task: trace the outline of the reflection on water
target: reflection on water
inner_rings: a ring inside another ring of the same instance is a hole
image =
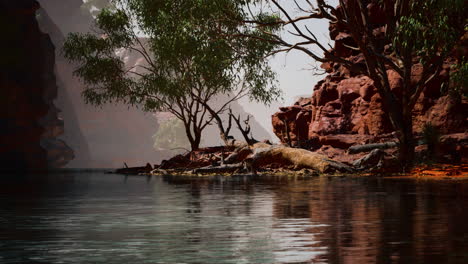
[[[0,263],[468,263],[468,203],[467,196],[468,182],[418,182],[410,180],[338,178],[319,178],[296,180],[239,177],[221,178],[126,177],[100,173],[68,174],[28,177],[12,181],[4,181],[0,188]]]

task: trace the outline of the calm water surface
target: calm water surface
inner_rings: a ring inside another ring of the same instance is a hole
[[[395,179],[317,178],[291,180],[267,177],[244,177],[220,178],[127,177],[96,173],[69,173],[18,177],[14,180],[3,180],[0,184],[0,263],[357,263],[468,263],[468,181],[420,181]]]

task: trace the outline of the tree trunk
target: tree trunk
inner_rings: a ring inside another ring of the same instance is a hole
[[[198,150],[199,148],[199,142],[198,142],[192,141],[194,142],[190,142],[192,152],[193,151]]]
[[[188,123],[184,123],[186,134],[191,146],[191,151],[198,150],[200,146],[201,138],[201,133],[193,132],[190,130],[190,124]]]
[[[412,118],[411,114],[407,114],[403,116],[404,120],[400,130],[399,137],[398,135],[399,141],[399,159],[401,166],[402,170],[405,172],[410,170],[413,164],[414,160],[414,155],[415,147],[413,135],[412,124]]]
[[[287,119],[284,119],[280,120],[284,123],[285,131],[287,140],[289,141],[287,142],[289,147],[292,147],[291,137],[290,136],[289,125],[287,121]]]
[[[188,140],[190,141],[191,149],[193,151],[198,150],[200,148],[201,136],[202,135],[194,135],[193,139],[192,140]]]
[[[219,114],[214,110],[205,102],[201,102],[202,105],[207,109],[210,114],[215,120],[218,126],[220,132],[220,136],[223,141],[227,147],[228,146],[231,145],[233,141],[230,139],[230,135],[229,135],[232,123],[232,119],[231,115],[228,115],[228,124],[226,128],[224,127],[223,122]]]

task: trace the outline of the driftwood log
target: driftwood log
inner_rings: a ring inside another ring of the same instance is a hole
[[[385,155],[384,151],[380,149],[375,149],[370,152],[370,153],[363,157],[359,159],[354,161],[352,164],[357,170],[380,169],[383,165],[383,159]]]
[[[230,155],[224,159],[224,164],[230,164],[237,163],[242,161],[250,155],[252,154],[252,149],[247,145],[239,147],[232,153]]]
[[[127,167],[129,166],[125,163],[126,168],[123,168],[115,170],[115,173],[120,174],[131,174],[129,175],[144,173],[150,173],[153,169],[152,165],[148,163],[147,162],[146,166],[138,167]]]
[[[169,174],[167,170],[157,168],[157,169],[152,170],[150,174],[158,174],[169,175],[170,173]]]
[[[398,146],[398,142],[387,142],[383,143],[376,143],[372,144],[358,145],[352,146],[348,148],[348,153],[350,154],[354,154],[364,152],[369,152],[375,149],[385,149],[394,148]]]
[[[269,146],[271,147],[256,148],[253,155],[245,161],[254,173],[257,169],[267,165],[275,163],[283,165],[293,165],[297,169],[301,169],[305,168],[314,170],[321,173],[346,172],[354,172],[353,168],[342,163],[332,160],[325,156],[320,154],[303,149],[280,146]]]

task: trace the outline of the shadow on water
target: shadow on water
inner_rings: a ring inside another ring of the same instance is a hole
[[[69,197],[74,197],[78,194],[77,190],[86,191],[86,183],[77,185],[75,179],[84,175],[77,173],[70,173],[64,174],[60,173],[32,172],[25,170],[17,171],[0,171],[0,246],[1,250],[0,259],[0,263],[39,263],[52,263],[48,260],[41,261],[40,256],[47,255],[47,249],[44,242],[55,237],[60,236],[60,231],[45,220],[49,219],[53,219],[62,213],[62,208],[56,206]],[[73,207],[70,207],[69,213],[73,213]]]
[[[144,263],[375,263],[468,263],[468,226],[464,224],[468,216],[468,182],[402,180],[377,178],[336,178],[289,179],[278,177],[248,177],[244,176],[222,177],[139,177],[112,175],[97,172],[32,175],[2,180],[0,187],[0,263]]]

